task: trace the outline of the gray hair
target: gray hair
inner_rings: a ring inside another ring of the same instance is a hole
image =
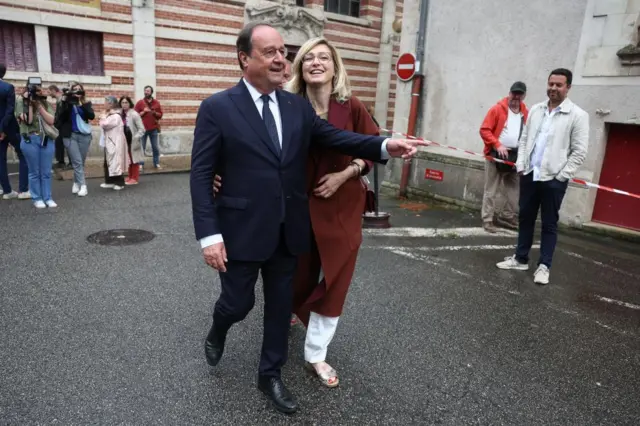
[[[113,108],[118,108],[119,106],[118,99],[114,96],[106,96],[105,99],[112,107]]]

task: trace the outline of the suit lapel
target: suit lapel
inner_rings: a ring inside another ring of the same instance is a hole
[[[279,105],[282,124],[282,152],[281,159],[283,163],[287,154],[291,149],[293,128],[294,121],[293,119],[295,112],[294,107],[288,94],[282,90],[278,90],[276,93]]]
[[[231,98],[236,107],[247,122],[271,152],[279,159],[279,155],[275,148],[267,131],[266,127],[246,86],[242,80],[230,91]]]

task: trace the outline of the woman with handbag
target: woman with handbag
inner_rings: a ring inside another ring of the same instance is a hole
[[[72,193],[81,196],[86,196],[88,192],[86,183],[84,170],[86,158],[88,153],[92,138],[92,125],[88,122],[96,117],[91,102],[86,101],[84,89],[80,83],[73,83],[69,91],[66,91],[61,100],[59,109],[56,113],[56,126],[59,130],[72,165],[74,170]]]
[[[105,99],[105,112],[101,117],[99,122],[103,132],[101,140],[101,146],[104,146],[104,165],[105,181],[100,188],[113,189],[117,191],[124,189],[125,185],[124,172],[128,167],[130,163],[124,126],[118,101],[114,96],[107,96]]]
[[[309,207],[311,220],[312,246],[311,252],[298,257],[298,264],[294,279],[294,313],[307,328],[304,352],[305,365],[326,387],[336,387],[339,383],[338,374],[325,360],[329,345],[335,333],[353,275],[362,238],[362,215],[365,211],[366,187],[361,178],[373,167],[370,161],[355,158],[312,144],[307,166]],[[379,131],[363,103],[352,95],[345,67],[336,48],[324,38],[316,38],[308,41],[300,48],[292,67],[292,78],[286,86],[287,90],[305,97],[310,101],[318,116],[326,120],[337,128],[364,134],[377,135]],[[225,184],[215,175],[214,188],[216,192]]]
[[[131,99],[126,96],[122,96],[119,101],[119,104],[122,109],[122,115],[125,126],[125,129],[129,129],[131,136],[131,141],[127,134],[128,150],[129,158],[131,162],[128,169],[128,177],[125,181],[125,185],[135,185],[139,183],[140,167],[140,163],[144,161],[144,154],[141,141],[145,133],[145,129],[141,117],[135,110]]]
[[[52,107],[45,99],[41,89],[37,89],[41,98],[30,98],[26,87],[21,98],[15,104],[15,115],[18,122],[21,139],[20,148],[27,161],[30,193],[35,207],[41,209],[47,207],[54,208],[58,206],[51,197],[52,164],[55,151],[55,140],[59,134],[54,125],[54,112]]]

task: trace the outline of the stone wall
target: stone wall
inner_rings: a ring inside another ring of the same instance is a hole
[[[426,44],[426,85],[421,106],[419,136],[464,149],[481,152],[484,145],[479,135],[479,128],[488,109],[508,93],[510,85],[517,80],[523,80],[528,86],[526,104],[531,105],[546,100],[546,81],[551,70],[560,67],[570,68],[575,74],[569,97],[590,114],[590,146],[588,156],[577,177],[597,183],[606,147],[607,123],[640,123],[637,100],[640,96],[640,68],[636,66],[623,66],[617,52],[626,45],[638,42],[636,18],[640,13],[640,2],[631,0],[596,0],[515,2],[508,0],[486,1],[480,9],[474,0],[459,0],[455,2],[431,0]],[[463,167],[465,171],[449,168],[445,159],[440,163],[445,172],[445,182],[426,181],[423,176],[427,163],[422,159],[414,162],[410,182],[410,187],[437,195],[446,195],[464,203],[477,204],[482,194],[480,183],[485,179],[477,166]],[[567,194],[561,213],[561,221],[578,227],[591,220],[596,191],[572,184]],[[401,50],[414,52],[417,29],[417,0],[407,0],[405,4]],[[406,132],[410,101],[410,83],[399,83],[393,129]],[[387,182],[399,184],[401,163],[395,162],[386,171]],[[427,152],[439,152],[440,157],[450,157],[458,160],[473,161],[473,157],[451,151],[438,151],[428,147]],[[406,13],[412,1],[412,14]]]

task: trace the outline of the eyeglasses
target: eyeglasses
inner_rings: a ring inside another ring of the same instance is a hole
[[[327,54],[320,54],[316,56],[312,54],[308,54],[304,56],[302,60],[304,64],[308,64],[313,63],[316,58],[320,63],[324,64],[328,63],[332,61],[332,59],[331,55]]]
[[[288,53],[288,49],[285,47],[280,49],[272,48],[268,49],[262,52],[261,53],[262,56],[268,59],[272,59],[276,56],[279,51],[282,56],[282,57],[286,57]]]

